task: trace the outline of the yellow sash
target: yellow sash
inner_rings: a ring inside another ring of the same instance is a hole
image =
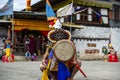
[[[10,55],[10,51],[11,53],[10,48],[6,48],[6,56],[9,57]]]
[[[50,67],[51,60],[49,60],[48,64],[45,70],[43,71],[41,80],[49,80],[48,75],[48,71]]]

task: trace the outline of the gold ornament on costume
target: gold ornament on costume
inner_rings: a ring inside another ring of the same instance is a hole
[[[71,38],[71,34],[68,30],[58,29],[54,29],[56,30],[51,30],[48,34],[48,38],[51,42],[55,43],[55,42],[63,39],[67,39],[70,40]]]

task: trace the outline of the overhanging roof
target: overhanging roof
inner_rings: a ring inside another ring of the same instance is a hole
[[[40,12],[26,11],[14,11],[14,19],[23,19],[36,20],[47,20],[46,15],[46,13],[44,12]]]
[[[62,7],[70,3],[72,1],[68,0],[49,0],[49,1],[51,5],[54,10],[57,10]],[[45,0],[41,0],[43,1],[40,1],[37,3],[31,6],[32,10],[33,11],[42,12],[40,11],[45,11],[45,4],[46,4]],[[25,9],[24,8],[24,10],[25,10]]]
[[[12,23],[12,21],[0,20],[0,23]]]
[[[5,26],[12,25],[12,21],[0,20],[0,26]]]
[[[111,1],[107,1],[103,0],[104,1],[100,0],[74,0],[75,5],[76,4],[90,6],[95,7],[108,8],[112,8],[112,2]],[[71,0],[71,1],[72,1],[73,0]]]
[[[32,11],[41,12],[45,11],[45,4],[46,4],[45,0],[40,0],[40,1],[36,3],[31,6]],[[67,0],[49,0],[51,5],[52,5],[52,7],[57,4],[60,4],[64,2],[70,2]],[[22,10],[22,11],[26,11],[24,10],[26,9]]]
[[[109,8],[113,7],[112,6],[112,2],[108,1],[103,1],[93,0],[49,0],[52,7],[55,11],[64,6],[72,2],[73,1],[74,4],[82,5],[96,7]],[[46,4],[45,0],[41,0],[43,1],[40,1],[37,3],[31,6],[32,10],[33,11],[42,12],[40,11],[45,11],[45,4]],[[25,10],[25,9],[24,8],[24,10]]]

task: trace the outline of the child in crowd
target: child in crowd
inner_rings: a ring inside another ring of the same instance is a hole
[[[31,53],[28,51],[26,51],[25,56],[27,61],[31,60]]]

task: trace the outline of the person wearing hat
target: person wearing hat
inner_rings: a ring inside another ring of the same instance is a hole
[[[11,41],[10,40],[6,40],[6,44],[5,49],[6,47],[5,52],[5,61],[8,62],[13,62],[13,60],[11,56],[12,52],[11,45]]]
[[[40,70],[43,71],[42,80],[45,80],[47,76],[47,75],[52,77],[52,80],[66,80],[66,79],[63,79],[63,78],[67,77],[67,79],[72,80],[73,80],[73,78],[77,72],[78,70],[76,67],[77,64],[80,68],[81,66],[81,61],[79,61],[77,60],[77,56],[75,56],[71,59],[73,60],[68,61],[67,64],[64,64],[64,61],[63,63],[59,63],[53,53],[54,53],[54,46],[55,48],[54,44],[58,44],[57,43],[57,42],[62,40],[64,39],[68,40],[66,39],[70,40],[71,36],[72,35],[68,35],[71,34],[66,31],[62,29],[57,29],[59,30],[55,29],[57,30],[51,31],[51,33],[48,33],[48,38],[53,44],[51,44],[47,45],[46,51],[42,61],[42,64],[40,66]],[[66,75],[64,74],[60,75],[56,75],[59,74],[64,73],[64,71],[67,71]],[[64,69],[66,70],[59,70],[61,69],[65,68]],[[65,66],[63,67],[59,68],[61,67],[59,66]],[[49,63],[50,61],[50,65],[49,67]],[[71,65],[66,65],[69,64]],[[48,80],[48,78],[46,79]],[[61,79],[58,79],[59,78]]]
[[[103,55],[104,53],[103,58],[105,62],[107,61],[107,57],[108,51],[105,45],[102,49],[102,50]]]

